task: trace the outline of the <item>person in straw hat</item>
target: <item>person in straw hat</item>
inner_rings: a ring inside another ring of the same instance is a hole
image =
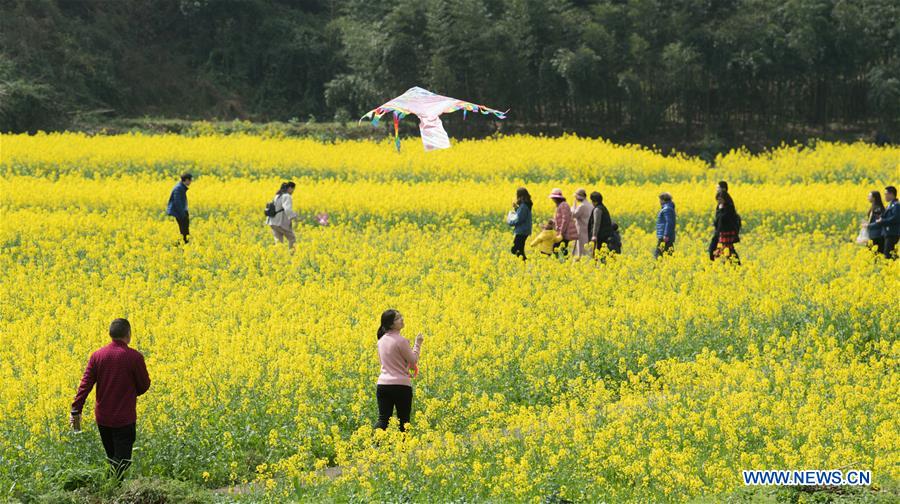
[[[557,251],[558,255],[563,258],[567,256],[568,252],[568,245],[570,241],[576,240],[578,236],[571,208],[563,195],[562,190],[558,188],[554,188],[549,197],[556,205],[556,211],[554,221],[556,230],[561,239]]]

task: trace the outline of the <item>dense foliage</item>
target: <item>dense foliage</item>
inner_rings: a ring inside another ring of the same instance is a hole
[[[890,0],[630,0],[309,0],[301,2],[278,0],[3,0],[0,4],[0,130],[24,131],[64,125],[90,114],[181,116],[270,120],[351,118],[414,85],[511,110],[509,127],[528,125],[543,132],[562,129],[653,144],[663,135],[730,145],[851,127],[870,135],[877,128],[896,136],[900,109],[900,3]]]

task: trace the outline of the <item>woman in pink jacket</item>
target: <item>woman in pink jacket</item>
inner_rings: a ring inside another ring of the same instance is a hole
[[[566,257],[568,253],[568,242],[576,240],[578,235],[571,209],[562,193],[561,189],[556,188],[551,191],[549,198],[556,204],[556,211],[554,219],[557,233],[561,238],[559,249],[559,253],[561,257]]]
[[[400,431],[404,431],[410,420],[413,393],[409,371],[416,368],[424,338],[422,334],[418,334],[415,341],[415,346],[411,348],[409,341],[399,333],[404,327],[403,316],[396,310],[390,309],[383,312],[377,334],[378,338],[377,346],[381,367],[381,373],[377,382],[376,392],[379,414],[377,428],[386,429],[395,407],[400,421]]]

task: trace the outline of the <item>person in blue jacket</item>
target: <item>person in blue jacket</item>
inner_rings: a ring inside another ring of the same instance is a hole
[[[672,254],[676,232],[676,219],[675,206],[671,194],[664,192],[659,195],[659,200],[661,208],[658,214],[656,224],[657,246],[654,252],[654,257],[657,258],[664,254]]]
[[[884,198],[887,205],[881,216],[873,223],[866,224],[871,235],[880,235],[884,237],[884,257],[890,259],[896,259],[897,257],[895,250],[897,244],[900,239],[900,204],[897,199],[897,189],[893,186],[887,186],[884,191]]]
[[[188,173],[184,173],[181,177],[180,182],[175,185],[171,192],[166,211],[168,216],[173,216],[178,224],[180,233],[182,235],[184,243],[188,243],[189,229],[189,217],[186,193],[192,181],[192,174]]]
[[[526,260],[525,249],[525,245],[528,237],[532,232],[532,211],[533,203],[530,195],[526,188],[520,186],[516,193],[516,201],[513,206],[515,213],[515,217],[509,220],[508,224],[513,227],[514,237],[514,241],[511,250],[513,254]]]

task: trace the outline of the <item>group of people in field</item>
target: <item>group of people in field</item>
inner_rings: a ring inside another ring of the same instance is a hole
[[[608,254],[621,254],[622,242],[618,224],[614,221],[599,192],[593,191],[588,199],[586,189],[577,189],[574,194],[574,207],[570,206],[561,189],[553,189],[549,196],[556,208],[554,216],[541,225],[541,231],[530,241],[533,230],[533,201],[527,189],[522,187],[517,189],[513,210],[507,215],[507,223],[512,229],[514,236],[511,253],[526,260],[526,244],[545,256],[567,258],[570,247],[575,260],[585,257],[604,259]],[[866,219],[862,224],[861,243],[869,246],[888,259],[897,259],[897,244],[900,239],[900,210],[895,186],[887,186],[884,190],[884,201],[878,191],[871,191],[869,195],[870,209]],[[723,257],[739,266],[740,258],[735,246],[741,239],[742,222],[726,181],[719,181],[716,187],[716,203],[712,237],[706,249],[711,262]],[[673,253],[676,236],[676,213],[674,200],[670,193],[664,192],[659,195],[660,210],[657,214],[655,228],[657,244],[654,250],[655,259]]]
[[[603,260],[610,254],[621,254],[622,240],[618,224],[612,217],[599,191],[592,191],[589,196],[585,188],[577,189],[573,195],[574,206],[570,206],[561,189],[553,189],[549,196],[556,208],[553,217],[542,223],[540,231],[530,240],[533,233],[533,200],[528,190],[521,186],[517,191],[512,211],[506,217],[514,235],[511,253],[526,261],[526,246],[536,249],[541,255],[565,258],[571,253],[575,261],[587,257]],[[878,191],[869,192],[870,208],[859,239],[876,250],[878,254],[890,259],[897,257],[896,246],[900,237],[900,213],[895,186],[887,186],[884,190],[884,199]],[[741,264],[735,245],[740,242],[742,222],[726,181],[719,181],[716,187],[716,203],[712,237],[707,249],[710,261],[724,258],[736,264]],[[296,241],[293,224],[299,218],[293,207],[294,182],[286,181],[281,184],[273,199],[265,207],[265,224],[270,228],[276,244],[287,242],[289,250],[293,251]],[[676,237],[676,210],[672,195],[666,191],[658,195],[660,208],[657,214],[655,228],[657,243],[653,256],[657,258],[673,253]],[[193,174],[184,173],[171,192],[166,212],[175,219],[184,243],[189,241],[190,218],[187,203],[187,191],[193,180]],[[316,216],[320,225],[327,225],[327,214],[320,214]]]
[[[265,223],[271,229],[274,239],[278,244],[286,241],[289,249],[293,251],[296,241],[296,236],[292,226],[299,216],[293,209],[293,195],[296,185],[293,181],[287,181],[282,183],[271,202],[265,206]],[[167,215],[174,217],[177,224],[184,243],[189,243],[190,227],[190,219],[188,210],[187,191],[193,180],[193,175],[185,172],[171,191],[166,210]],[[322,225],[327,225],[327,214],[321,214],[316,217]]]
[[[608,209],[604,206],[601,192],[591,192],[589,202],[585,189],[579,189],[574,193],[575,207],[571,208],[560,189],[553,189],[549,197],[556,205],[555,216],[544,223],[535,238],[528,242],[533,226],[532,216],[533,204],[530,194],[526,188],[522,187],[517,190],[513,211],[508,215],[507,222],[512,227],[515,235],[512,250],[513,254],[526,259],[525,246],[527,242],[530,247],[535,248],[543,255],[566,257],[572,244],[572,254],[576,259],[593,254],[605,246],[609,252],[621,253],[621,238],[618,231],[618,226],[612,219]]]
[[[111,342],[91,355],[70,408],[70,423],[75,430],[80,430],[82,409],[91,390],[96,387],[94,412],[97,428],[113,474],[120,480],[130,464],[136,436],[136,398],[149,390],[151,382],[143,355],[129,346],[132,336],[131,325],[127,319],[115,319],[108,328]],[[526,188],[518,188],[516,201],[507,221],[515,235],[511,252],[524,260],[526,243],[536,248],[546,256],[567,257],[570,245],[575,258],[621,253],[622,242],[617,227],[599,192],[588,194],[583,188],[574,192],[575,207],[571,209],[560,189],[553,189],[549,196],[556,206],[554,217],[545,223],[541,232],[531,242],[533,202]],[[395,309],[382,312],[377,334],[377,351],[381,366],[374,393],[378,411],[377,428],[386,429],[395,410],[403,431],[411,418],[413,394],[412,380],[418,373],[418,367],[424,336],[420,333],[412,344],[400,334],[405,326],[403,316]],[[886,257],[896,259],[896,246],[900,237],[900,207],[895,186],[884,188],[884,201],[876,190],[869,193],[870,211],[862,224],[873,248]],[[734,245],[740,241],[741,220],[724,181],[717,184],[714,230],[708,249],[710,260],[724,256],[740,261]],[[287,241],[290,248],[296,243],[291,223],[296,219],[291,196],[296,186],[293,182],[284,182],[266,210],[266,222],[277,242]],[[676,239],[676,213],[672,196],[665,192],[659,195],[660,208],[656,222],[656,257],[671,253]],[[194,177],[186,172],[172,191],[166,212],[175,218],[183,239],[187,244],[189,233],[189,218],[186,193]]]
[[[569,205],[561,189],[553,189],[549,196],[556,208],[554,216],[543,224],[539,233],[529,241],[533,228],[533,202],[527,188],[519,187],[516,193],[516,200],[507,218],[507,224],[513,228],[514,238],[511,253],[526,260],[526,243],[543,255],[560,258],[567,258],[570,247],[575,261],[583,257],[602,258],[609,254],[620,254],[622,250],[622,240],[618,223],[613,220],[600,192],[594,191],[588,196],[584,188],[576,190],[573,196],[574,208]],[[708,250],[710,261],[725,256],[739,264],[740,260],[734,245],[740,241],[741,220],[725,181],[719,181],[715,195],[717,203],[713,225],[714,231]],[[656,220],[656,233],[657,243],[653,256],[657,258],[673,253],[676,236],[676,213],[674,200],[670,193],[664,192],[659,195],[660,208]]]
[[[140,352],[130,347],[132,336],[131,324],[127,319],[119,318],[112,321],[108,331],[111,341],[91,354],[70,408],[69,423],[76,432],[81,432],[83,407],[90,392],[96,387],[94,413],[96,424],[112,475],[120,481],[131,462],[137,431],[137,398],[149,390],[151,381],[144,357]],[[399,429],[403,432],[410,421],[413,394],[411,378],[418,375],[418,361],[424,339],[422,333],[417,336],[413,346],[401,333],[405,320],[398,310],[390,309],[383,312],[377,332],[377,351],[381,367],[375,390],[375,397],[378,411],[377,428],[386,429],[395,410],[399,419]]]
[[[870,207],[866,220],[862,223],[863,235],[869,245],[875,249],[877,253],[889,259],[896,259],[898,255],[897,245],[900,240],[900,203],[897,198],[897,190],[895,186],[887,186],[884,190],[884,200],[878,191],[870,191],[869,196]]]

